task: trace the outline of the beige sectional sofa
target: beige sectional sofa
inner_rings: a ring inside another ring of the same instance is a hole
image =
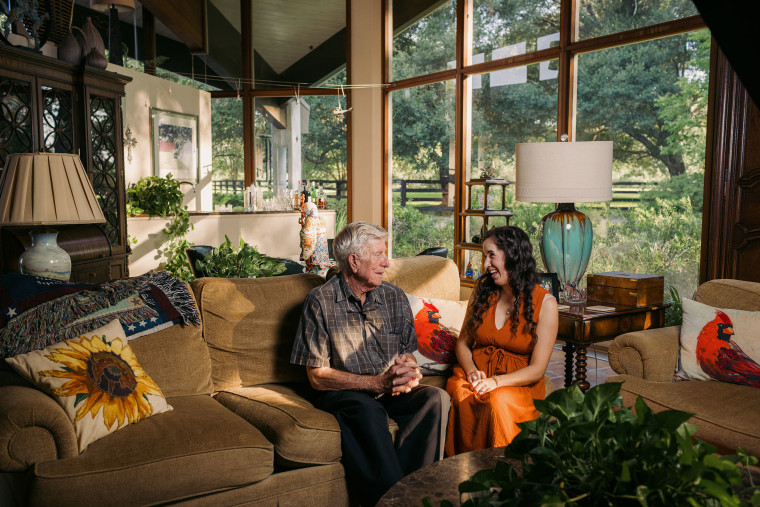
[[[333,416],[314,408],[308,401],[308,382],[303,368],[289,365],[290,350],[302,303],[308,291],[325,281],[317,275],[304,274],[260,279],[198,279],[191,285],[201,316],[202,326],[175,326],[129,341],[139,362],[158,385],[174,410],[135,423],[95,442],[79,455],[73,425],[57,403],[0,363],[0,504],[5,505],[152,505],[172,503],[191,505],[348,505],[349,499],[341,457],[339,428]],[[409,293],[424,297],[459,300],[459,272],[452,262],[432,255],[393,260],[385,278]]]
[[[624,382],[621,393],[626,404],[631,406],[640,395],[653,410],[675,409],[693,413],[691,422],[699,426],[696,436],[713,444],[723,453],[733,453],[739,445],[752,455],[760,456],[760,388],[723,382],[695,380],[673,382],[678,360],[680,326],[628,333],[617,337],[608,350],[610,366],[620,375],[608,378],[607,382]],[[760,283],[736,280],[720,279],[701,284],[694,295],[694,300],[714,307],[753,311],[760,311]],[[760,341],[760,331],[756,337]]]

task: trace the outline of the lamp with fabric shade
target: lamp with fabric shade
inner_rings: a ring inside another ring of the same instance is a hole
[[[593,231],[591,222],[585,214],[575,209],[574,203],[608,201],[612,199],[612,141],[517,143],[516,148],[516,197],[517,201],[558,203],[557,209],[543,217],[539,243],[543,262],[547,272],[557,273],[566,303],[581,303],[585,298],[578,287],[588,265],[593,244]]]
[[[21,153],[9,155],[0,182],[0,226],[44,226],[30,232],[32,246],[24,252],[19,260],[19,269],[23,273],[64,280],[69,280],[71,269],[70,256],[56,244],[57,231],[48,228],[53,225],[103,223],[105,218],[86,172],[78,155],[55,153]]]
[[[134,0],[90,0],[90,8],[97,11],[109,13],[109,39],[108,43],[109,53],[109,62],[121,65],[123,64],[123,56],[121,46],[121,38],[119,20],[118,16],[119,12],[135,11],[135,5]]]

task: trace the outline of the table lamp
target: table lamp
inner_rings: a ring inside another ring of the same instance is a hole
[[[0,182],[0,226],[43,226],[30,232],[32,244],[19,258],[19,268],[22,273],[63,280],[69,280],[71,269],[71,261],[68,253],[57,245],[56,239],[58,232],[48,227],[52,225],[102,223],[105,219],[91,183],[78,155],[55,153],[21,153],[9,155]]]
[[[584,294],[578,287],[588,265],[593,243],[593,234],[591,222],[585,214],[575,209],[574,203],[608,201],[612,199],[612,141],[596,141],[592,142],[566,142],[520,143],[516,144],[516,197],[517,201],[558,203],[556,210],[543,216],[539,242],[542,259],[547,272],[557,273],[566,303],[579,303],[585,300]]]

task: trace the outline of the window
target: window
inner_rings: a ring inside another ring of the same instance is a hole
[[[422,161],[427,153],[445,159],[446,167],[438,166],[440,175],[448,169],[453,195],[453,258],[464,276],[468,263],[477,274],[481,257],[472,241],[482,227],[482,218],[466,211],[469,197],[479,206],[501,196],[483,196],[484,186],[471,184],[484,168],[493,168],[497,178],[514,181],[514,151],[516,142],[557,141],[565,132],[574,140],[614,140],[613,202],[581,204],[594,223],[596,243],[588,272],[619,270],[664,274],[666,283],[677,287],[682,294],[691,294],[698,281],[707,89],[710,37],[690,0],[646,2],[595,0],[460,0],[445,3],[431,12],[400,11],[402,2],[393,1],[394,37],[392,43],[391,82],[387,91],[391,181],[399,180],[399,174],[432,174],[434,165]],[[514,214],[509,223],[522,226],[534,240],[538,235],[541,217],[554,207],[550,204],[514,202],[514,188],[507,187],[504,205]],[[398,195],[393,191],[391,222],[395,239],[422,235],[418,229],[398,230]],[[422,98],[427,94],[450,89],[433,107]],[[442,136],[433,145],[428,142],[433,132],[451,132],[447,151]],[[456,64],[456,41],[465,49],[468,65]],[[423,223],[441,211],[416,208],[422,215],[414,223]],[[409,135],[422,140],[415,149],[407,148]],[[393,255],[409,255],[413,251],[394,248]],[[572,8],[575,18],[560,11]],[[466,21],[457,26],[458,15]]]
[[[454,62],[456,57],[455,39],[456,33],[456,1],[450,1],[430,12],[413,10],[417,3],[406,0],[393,0],[394,33],[392,65],[391,69],[392,79],[396,81],[421,75],[446,70],[450,62]]]
[[[704,174],[705,133],[710,37],[707,29],[680,35],[583,54],[578,57],[578,81],[576,111],[576,139],[580,141],[602,139],[613,141],[613,201],[609,203],[589,203],[581,206],[596,228],[594,250],[587,272],[603,272],[624,269],[631,272],[665,274],[667,283],[677,288],[681,294],[692,294],[698,280]],[[626,108],[612,106],[626,103]]]
[[[413,256],[430,247],[442,246],[449,249],[450,256],[453,256],[454,229],[453,206],[453,164],[452,155],[454,147],[454,82],[444,81],[396,91],[391,94],[394,126],[392,144],[392,220],[392,253],[394,257]]]

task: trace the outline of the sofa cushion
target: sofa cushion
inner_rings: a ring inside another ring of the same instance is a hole
[[[309,389],[308,385],[292,385],[271,384],[252,387],[239,387],[220,392],[215,397],[218,402],[250,422],[264,434],[268,440],[274,443],[276,463],[286,466],[296,467],[340,462],[341,456],[340,428],[335,418],[330,414],[314,407],[307,399]]]
[[[694,300],[707,305],[718,307],[750,311],[760,311],[760,283],[742,280],[728,279],[714,279],[701,284],[697,289],[694,295]]]
[[[305,381],[306,377],[304,367],[291,365],[289,360],[303,302],[309,290],[325,282],[321,276],[310,274],[299,274],[286,276],[252,279],[199,278],[192,285],[203,321],[203,335],[209,349],[212,367],[212,379],[217,390],[262,384],[299,381]]]
[[[721,453],[734,453],[739,446],[752,455],[760,456],[760,392],[756,388],[728,383],[711,381],[661,382],[649,381],[628,375],[608,377],[607,382],[624,382],[621,391],[622,398],[626,406],[633,406],[637,397],[641,396],[650,408],[658,412],[667,409],[673,409],[697,414],[688,421],[700,426],[696,436],[716,446]]]
[[[682,302],[683,308],[683,321],[680,337],[680,361],[682,370],[692,379],[707,380],[716,380],[760,387],[760,335],[757,331],[760,327],[760,310],[755,312],[713,307],[684,298]]]
[[[208,348],[203,338],[201,326],[192,324],[178,324],[149,335],[133,339],[129,343],[138,360],[145,370],[157,383],[166,397],[172,397],[204,394],[209,396],[213,391],[213,384],[211,378],[211,362]]]
[[[426,298],[435,298],[456,301],[460,299],[460,284],[458,268],[451,260],[435,256],[417,256],[392,259],[384,274],[383,280],[399,287],[406,293]]]
[[[20,375],[55,399],[68,415],[75,429],[79,451],[84,451],[89,444],[131,424],[172,409],[167,403],[160,389],[139,364],[131,348],[127,343],[123,329],[118,320],[113,320],[109,324],[72,339],[37,350],[5,359]]]
[[[185,396],[169,399],[175,410],[128,427],[91,444],[86,452],[76,457],[37,463],[30,487],[29,505],[143,505],[169,502],[223,489],[237,487],[263,480],[273,472],[273,447],[260,432],[208,396]]]

